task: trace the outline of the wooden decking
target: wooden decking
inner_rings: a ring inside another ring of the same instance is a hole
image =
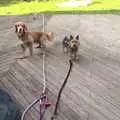
[[[76,34],[80,32],[81,36],[81,45],[79,54],[80,60],[74,65],[67,85],[62,96],[58,118],[58,120],[120,120],[120,78],[120,56],[119,39],[118,28],[120,27],[119,23],[118,25],[111,24],[113,20],[117,24],[120,19],[120,17],[116,16],[102,15],[103,16],[96,15],[90,16],[78,15],[74,15],[68,16],[62,15],[58,16],[52,16],[48,22],[47,30],[52,29],[55,34],[53,44],[47,47],[46,62],[46,67],[47,85],[49,93],[49,97],[53,105],[46,111],[45,120],[50,120],[51,115],[55,106],[56,99],[58,91],[67,73],[69,66],[68,61],[69,57],[63,54],[62,51],[61,41],[64,35],[74,32]],[[6,88],[11,95],[21,104],[24,109],[27,106],[40,95],[43,86],[42,69],[42,55],[40,54],[40,50],[36,49],[33,56],[26,59],[21,60],[16,58],[22,55],[19,45],[16,45],[15,38],[16,36],[11,32],[14,36],[10,38],[13,42],[6,42],[11,46],[2,48],[3,44],[5,46],[4,40],[2,40],[0,55],[0,87]],[[26,120],[39,120],[39,103],[33,107],[26,116]],[[9,40],[9,38],[10,34],[8,32],[5,34]],[[34,21],[30,21],[30,25],[34,23]],[[68,17],[72,19],[67,22]],[[70,25],[71,22],[74,22],[75,24]],[[5,36],[2,33],[1,36]],[[114,18],[117,17],[117,19]]]

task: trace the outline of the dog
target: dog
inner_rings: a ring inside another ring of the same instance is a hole
[[[64,38],[62,42],[63,50],[63,52],[68,54],[70,50],[69,44],[70,42],[73,38],[72,34],[69,39],[66,35]]]
[[[63,46],[63,52],[69,54],[70,52],[70,58],[73,60],[77,60],[77,55],[79,48],[80,44],[79,39],[79,35],[78,35],[74,38],[71,34],[70,37],[65,36],[62,42]],[[66,48],[66,52],[65,50]]]
[[[46,46],[45,42],[48,40],[49,41],[51,41],[53,38],[53,34],[52,32],[44,33],[46,32],[34,31],[28,31],[28,29],[25,23],[21,21],[17,22],[15,24],[15,32],[20,40],[22,40],[23,44],[22,42],[21,47],[24,53],[26,51],[26,47],[27,49],[28,47],[30,54],[31,57],[33,53],[33,43],[35,43],[40,44],[36,47],[39,48],[45,48]]]
[[[80,44],[79,40],[79,36],[78,34],[75,38],[71,37],[74,39],[71,39],[69,44],[70,54],[71,59],[75,60],[76,61],[77,60],[77,56]]]

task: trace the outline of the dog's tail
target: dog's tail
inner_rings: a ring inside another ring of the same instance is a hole
[[[53,37],[53,32],[48,32],[47,35],[49,41],[52,41]]]

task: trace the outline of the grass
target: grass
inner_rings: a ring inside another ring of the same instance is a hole
[[[70,8],[56,7],[56,4],[60,3],[66,0],[53,0],[46,2],[27,2],[12,0],[2,0],[2,2],[0,2],[0,15],[20,15],[24,14],[41,13],[49,13],[66,14],[75,13],[73,14],[77,13],[80,14],[84,13],[89,14],[106,14],[104,13],[111,14],[120,14],[120,0],[91,0],[93,1],[92,5],[80,7],[74,8]],[[57,2],[58,1],[60,2]]]

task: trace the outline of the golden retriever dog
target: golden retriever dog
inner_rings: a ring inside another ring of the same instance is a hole
[[[43,48],[47,47],[45,45],[45,43],[47,40],[50,41],[53,39],[53,33],[51,32],[45,33],[47,32],[33,31],[28,31],[28,29],[25,23],[21,21],[17,22],[15,24],[15,31],[19,39],[22,40],[23,44],[22,42],[21,47],[24,53],[26,51],[26,47],[27,49],[28,47],[30,54],[31,57],[33,53],[33,43],[36,43],[40,45],[36,48]]]

